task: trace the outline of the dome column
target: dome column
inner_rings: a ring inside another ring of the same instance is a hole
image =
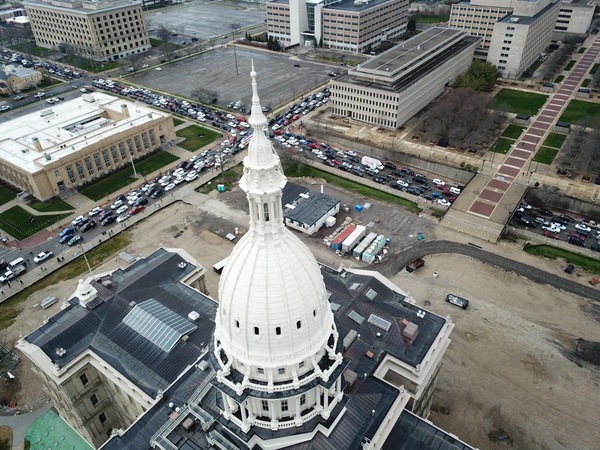
[[[223,414],[225,419],[230,420],[231,416],[231,411],[229,403],[230,400],[228,396],[223,392],[221,392],[222,400],[224,406],[224,410]]]

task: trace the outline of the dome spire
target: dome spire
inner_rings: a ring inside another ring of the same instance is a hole
[[[271,142],[266,134],[267,128],[267,120],[262,111],[257,88],[256,73],[253,63],[250,75],[252,79],[252,107],[249,122],[254,131],[248,147],[248,154],[244,160],[244,174],[240,182],[240,186],[247,194],[250,213],[250,230],[264,235],[281,231],[284,227],[283,222],[283,212],[281,202],[282,190],[286,183],[286,179],[283,173],[278,155],[275,152]]]

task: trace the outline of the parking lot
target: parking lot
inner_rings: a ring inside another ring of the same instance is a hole
[[[251,100],[250,73],[252,59],[258,75],[259,91],[263,106],[274,108],[308,91],[326,83],[329,79],[328,73],[331,69],[323,64],[292,60],[287,54],[275,54],[237,45],[236,50],[239,75],[236,74],[235,57],[233,47],[215,49],[201,55],[163,66],[161,71],[150,70],[127,77],[131,82],[153,89],[191,98],[192,91],[199,88],[216,93],[220,107],[241,100],[243,105],[248,107]],[[299,64],[300,68],[293,65]]]
[[[246,3],[240,4],[236,3],[214,2],[206,3],[198,1],[193,3],[187,3],[144,12],[144,16],[150,23],[150,28],[156,30],[161,25],[182,35],[206,39],[231,33],[230,24],[234,23],[239,24],[239,30],[250,26],[264,23],[266,16],[264,5]]]

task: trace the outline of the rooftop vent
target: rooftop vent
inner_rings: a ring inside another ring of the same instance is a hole
[[[131,301],[129,304],[129,306],[133,308],[136,304],[136,303],[135,301]]]
[[[56,355],[60,357],[64,356],[66,354],[66,350],[63,348],[57,348],[55,351]]]
[[[192,321],[196,321],[200,316],[198,312],[194,311],[193,311],[188,314],[188,318]]]

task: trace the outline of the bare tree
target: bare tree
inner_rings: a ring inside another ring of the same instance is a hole
[[[168,42],[171,35],[172,34],[170,30],[168,30],[165,26],[161,24],[157,29],[157,33],[158,39],[166,43]]]
[[[196,99],[201,103],[208,104],[213,104],[217,103],[218,99],[218,95],[216,92],[201,88],[194,88],[190,93],[191,96]]]

